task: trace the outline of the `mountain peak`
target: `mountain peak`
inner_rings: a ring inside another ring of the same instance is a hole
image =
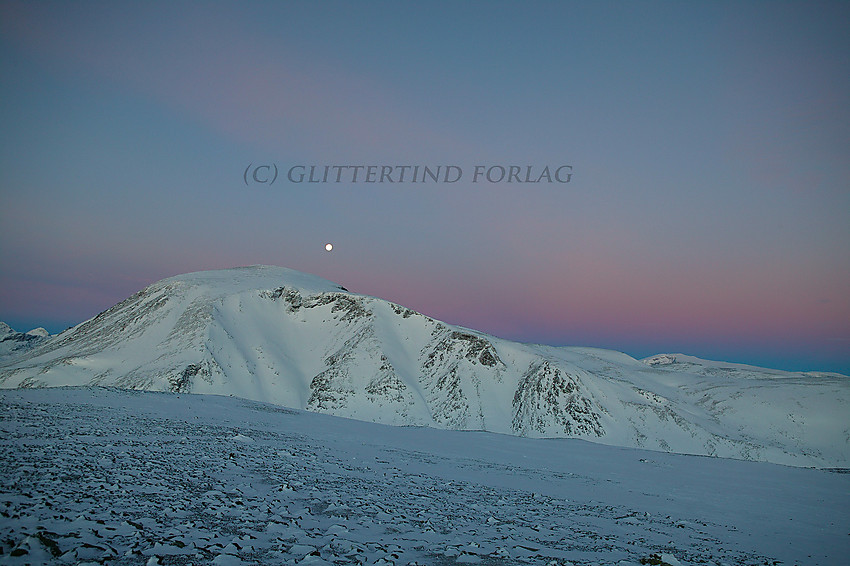
[[[253,265],[249,266],[225,269],[194,272],[178,275],[161,280],[153,285],[183,284],[200,287],[224,294],[230,294],[245,291],[271,289],[286,286],[297,288],[303,292],[311,294],[316,293],[346,291],[341,285],[315,275],[310,274],[283,267],[264,265]]]

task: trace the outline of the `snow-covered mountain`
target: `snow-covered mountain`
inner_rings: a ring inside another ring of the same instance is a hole
[[[43,328],[38,328],[25,332],[17,332],[4,322],[0,322],[0,364],[4,358],[9,358],[29,350],[40,344],[49,338],[49,333]]]
[[[578,437],[606,444],[767,461],[805,466],[846,467],[850,453],[850,379],[837,374],[792,373],[701,360],[681,355],[663,355],[639,361],[619,352],[587,348],[568,348],[514,343],[433,319],[391,302],[350,292],[329,280],[283,268],[257,266],[186,274],[157,282],[90,320],[0,361],[0,388],[97,385],[135,389],[228,395],[386,424],[489,431],[522,436]]]

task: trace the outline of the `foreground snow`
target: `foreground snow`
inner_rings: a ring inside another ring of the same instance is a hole
[[[94,388],[0,390],[0,564],[458,564],[639,564],[654,558],[669,564],[841,564],[850,553],[850,474],[761,463],[669,454],[605,446],[572,439],[533,439],[487,433],[386,426],[293,410],[230,397],[141,392]]]

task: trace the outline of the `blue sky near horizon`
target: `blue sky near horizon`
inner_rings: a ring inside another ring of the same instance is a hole
[[[0,318],[20,330],[42,325],[54,332],[91,317],[153,281],[183,272],[256,264],[281,265],[327,277],[355,291],[393,300],[440,319],[516,340],[613,348],[639,357],[673,350],[703,357],[784,368],[850,372],[850,40],[850,6],[840,2],[264,2],[242,3],[4,2],[0,15]],[[248,164],[381,164],[459,165],[467,178],[455,184],[244,184],[243,173]],[[572,165],[574,175],[568,184],[470,183],[469,176],[477,165]]]

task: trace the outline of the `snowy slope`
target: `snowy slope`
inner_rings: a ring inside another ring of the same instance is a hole
[[[105,385],[134,389],[231,395],[285,406],[388,424],[489,431],[524,436],[577,437],[608,444],[809,466],[845,467],[848,461],[850,383],[846,377],[832,374],[789,373],[707,362],[678,355],[639,361],[617,352],[587,348],[563,348],[515,343],[444,323],[380,299],[352,293],[324,279],[283,268],[258,266],[187,274],[159,281],[92,319],[0,364],[0,388],[72,385]]]
[[[850,556],[850,475],[757,462],[704,458],[609,447],[570,439],[531,439],[484,433],[386,426],[297,411],[235,398],[85,388],[0,391],[0,564],[108,564],[118,566],[157,564],[451,565],[455,564],[629,566],[665,563],[673,565],[840,565]]]

